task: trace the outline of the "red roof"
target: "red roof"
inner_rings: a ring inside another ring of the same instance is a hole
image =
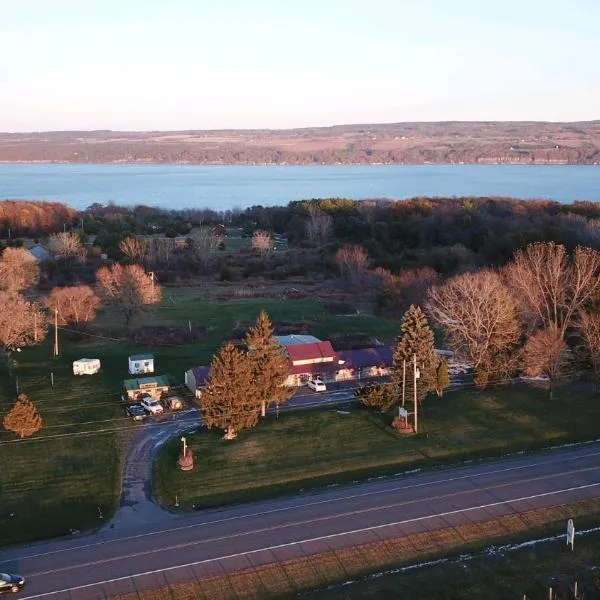
[[[291,362],[313,360],[325,358],[329,358],[333,361],[336,361],[337,355],[329,341],[322,341],[317,343],[297,344],[286,346],[286,350]]]

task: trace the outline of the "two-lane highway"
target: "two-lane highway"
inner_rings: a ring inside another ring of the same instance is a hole
[[[290,497],[176,517],[166,526],[141,525],[128,530],[123,527],[105,530],[84,538],[63,540],[0,552],[0,571],[20,571],[29,581],[20,598],[90,599],[182,581],[310,554],[464,524],[484,521],[537,508],[568,503],[600,496],[600,444],[585,445],[541,453],[393,477],[347,486],[330,487]]]

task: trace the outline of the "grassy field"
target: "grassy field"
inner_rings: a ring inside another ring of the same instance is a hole
[[[559,389],[551,402],[546,392],[521,385],[511,385],[482,392],[465,390],[448,393],[442,398],[430,398],[422,404],[419,436],[408,437],[397,434],[389,424],[391,417],[349,405],[345,411],[327,410],[282,414],[279,419],[268,417],[252,430],[243,431],[235,441],[222,441],[221,432],[201,430],[188,437],[197,459],[195,471],[183,472],[176,468],[178,445],[176,441],[164,448],[155,466],[154,487],[156,496],[165,505],[172,507],[176,494],[182,507],[215,505],[252,499],[336,481],[340,482],[428,465],[453,462],[471,458],[496,455],[526,448],[537,448],[563,442],[597,438],[599,410],[596,392]]]
[[[133,423],[124,417],[119,398],[122,380],[127,377],[127,356],[135,352],[150,351],[154,353],[157,373],[169,375],[173,383],[182,383],[185,369],[200,364],[208,364],[217,348],[239,324],[253,321],[263,307],[277,320],[305,320],[314,324],[314,333],[324,337],[343,329],[377,334],[391,339],[396,333],[399,323],[374,317],[326,317],[318,300],[245,299],[215,302],[208,288],[187,288],[183,289],[166,289],[161,307],[137,320],[133,327],[166,324],[187,327],[188,321],[208,326],[208,332],[196,342],[167,347],[156,345],[136,345],[127,339],[122,317],[109,309],[102,311],[92,329],[93,335],[75,342],[65,330],[60,332],[61,356],[57,359],[52,359],[52,339],[14,355],[19,363],[12,377],[0,372],[0,414],[12,405],[18,389],[27,393],[38,407],[44,421],[44,428],[29,440],[17,440],[13,434],[0,429],[0,543],[4,544],[61,535],[72,529],[87,529],[99,525],[115,511],[120,493],[120,476],[123,450]],[[96,357],[102,360],[102,373],[91,377],[72,376],[72,361],[82,357]],[[215,286],[220,295],[235,288]],[[51,372],[55,377],[51,386]]]

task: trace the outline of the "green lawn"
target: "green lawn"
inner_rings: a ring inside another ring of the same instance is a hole
[[[340,482],[428,465],[499,454],[526,448],[536,448],[568,441],[598,438],[600,410],[596,393],[558,390],[551,402],[546,392],[520,385],[492,389],[484,392],[470,391],[451,392],[442,398],[429,398],[422,406],[419,436],[406,437],[396,433],[389,425],[390,417],[351,406],[345,407],[349,414],[342,414],[334,409],[318,411],[282,414],[279,420],[269,416],[253,430],[243,431],[236,441],[222,441],[220,432],[202,430],[189,437],[196,459],[194,472],[181,472],[176,467],[178,445],[176,441],[164,448],[155,466],[154,491],[161,503],[172,507],[176,494],[183,508],[193,505],[207,506],[256,498],[336,481]]]
[[[15,435],[0,429],[0,545],[64,534],[71,529],[83,529],[100,525],[98,506],[105,520],[114,513],[120,493],[121,448],[127,436],[117,430],[130,431],[134,424],[123,416],[119,396],[122,380],[127,377],[127,355],[148,350],[154,353],[157,374],[169,374],[173,383],[182,383],[185,369],[200,364],[209,364],[213,354],[237,325],[254,320],[262,308],[266,309],[275,320],[308,320],[314,323],[314,333],[323,337],[340,330],[361,331],[394,338],[399,323],[375,317],[328,318],[316,300],[237,300],[212,302],[203,288],[165,289],[162,305],[133,324],[134,328],[142,324],[174,324],[187,326],[188,320],[207,325],[210,331],[199,341],[171,347],[139,346],[126,341],[122,317],[109,309],[102,310],[92,330],[97,337],[89,337],[82,341],[71,341],[64,330],[60,332],[61,357],[52,359],[52,339],[14,355],[19,364],[10,379],[4,371],[0,371],[0,414],[10,407],[16,396],[17,376],[20,391],[26,392],[38,407],[44,421],[44,428],[29,440],[17,440]],[[89,377],[75,377],[72,373],[72,361],[82,357],[96,357],[102,360],[102,373]],[[75,436],[54,437],[73,433],[81,433]],[[53,372],[55,385],[50,385]]]

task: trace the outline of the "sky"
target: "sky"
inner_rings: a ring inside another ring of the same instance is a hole
[[[587,0],[309,0],[0,0],[0,131],[83,130],[163,130],[245,128],[284,128],[356,123],[446,120],[531,120],[570,121],[600,119],[600,1]]]

